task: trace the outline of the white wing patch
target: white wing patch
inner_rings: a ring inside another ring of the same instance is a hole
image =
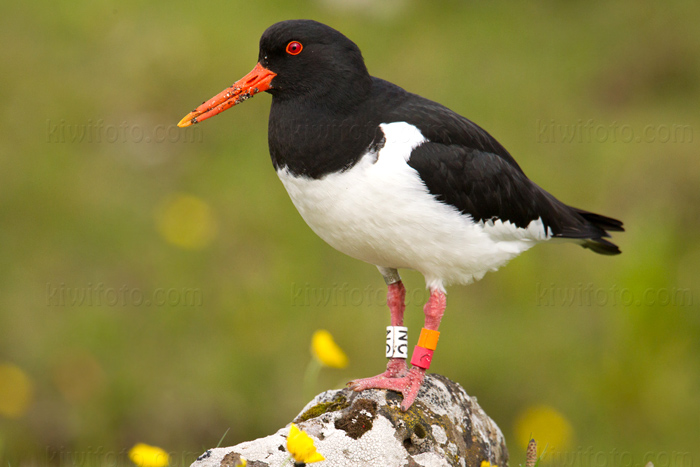
[[[410,157],[412,151],[421,144],[427,141],[418,128],[405,122],[396,122],[392,123],[383,123],[379,125],[385,137],[385,144],[380,152],[383,157],[388,158],[401,158],[406,163]]]
[[[542,219],[539,218],[532,221],[524,228],[519,227],[507,220],[505,222],[500,219],[484,221],[478,223],[496,240],[500,240],[504,241],[521,238],[529,238],[544,241],[549,239],[553,235],[550,227],[545,229]]]

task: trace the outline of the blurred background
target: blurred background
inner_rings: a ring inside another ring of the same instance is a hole
[[[272,22],[310,17],[335,27],[359,44],[371,73],[443,104],[483,126],[511,152],[530,177],[566,203],[624,220],[627,233],[614,235],[624,254],[606,258],[572,245],[537,247],[475,285],[450,288],[439,351],[431,370],[461,383],[505,432],[514,467],[524,462],[525,440],[531,435],[548,448],[550,465],[692,466],[700,464],[700,188],[700,113],[700,3],[687,1],[549,2],[283,1],[142,2],[82,1],[5,3],[1,17],[0,216],[0,459],[2,465],[128,465],[127,450],[140,441],[168,450],[171,465],[188,465],[208,447],[233,444],[271,434],[294,417],[313,394],[384,370],[384,328],[389,322],[383,282],[375,268],[337,253],[313,234],[294,209],[270,164],[266,137],[270,96],[265,93],[203,124],[183,130],[174,126],[186,113],[248,72],[256,64],[259,37]],[[318,329],[328,329],[350,360],[344,369],[324,368],[308,393],[301,382],[309,361],[311,335]],[[407,323],[414,341],[423,322],[424,283],[420,274],[404,271],[408,295]]]

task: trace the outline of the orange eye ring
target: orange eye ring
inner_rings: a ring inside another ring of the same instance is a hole
[[[286,52],[291,55],[297,55],[302,52],[303,46],[300,42],[296,41],[292,41],[287,45],[286,50]]]

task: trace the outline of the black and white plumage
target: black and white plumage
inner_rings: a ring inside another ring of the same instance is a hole
[[[395,297],[403,290],[397,270],[408,267],[422,273],[432,294],[426,309],[426,328],[437,330],[444,306],[445,286],[454,283],[468,284],[495,270],[534,245],[556,239],[573,241],[598,253],[613,255],[621,252],[609,239],[609,231],[623,231],[621,221],[567,206],[529,180],[508,151],[481,127],[446,107],[412,93],[386,81],[369,75],[358,47],[338,31],[311,20],[296,20],[277,23],[266,30],[260,41],[259,63],[251,73],[196,109],[180,122],[181,127],[203,120],[263,90],[273,95],[269,121],[269,148],[274,167],[297,209],[314,232],[337,250],[378,267]],[[384,375],[353,383],[355,388],[384,387],[404,392],[404,410],[410,405],[423,377],[419,373],[392,362]],[[403,307],[390,304],[393,325],[403,321]]]

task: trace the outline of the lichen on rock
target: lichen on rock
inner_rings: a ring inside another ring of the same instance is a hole
[[[400,411],[401,395],[387,390],[368,390],[358,393],[346,389],[326,391],[315,397],[293,421],[313,438],[317,449],[326,459],[319,466],[334,466],[425,467],[448,466],[479,467],[483,460],[500,467],[507,467],[508,455],[503,436],[499,428],[484,412],[473,397],[468,396],[462,387],[443,376],[432,374],[427,376],[415,402],[407,412]],[[250,467],[280,466],[290,455],[279,446],[285,446],[288,427],[284,427],[272,435],[231,447],[212,449],[209,456],[201,456],[192,467],[222,467],[222,461],[231,453],[244,456]]]

